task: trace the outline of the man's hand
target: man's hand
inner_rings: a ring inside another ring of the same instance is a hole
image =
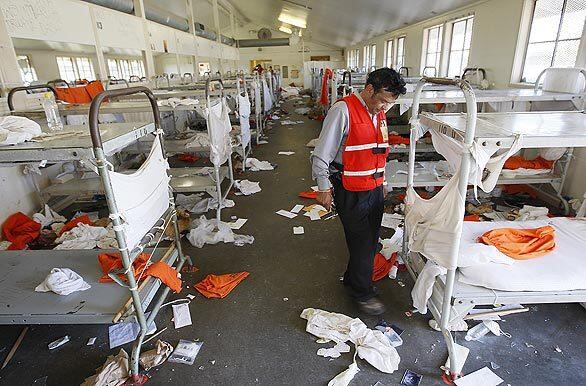
[[[316,201],[321,205],[328,211],[330,211],[332,204],[333,197],[332,195],[331,188],[330,190],[324,191],[318,191]]]

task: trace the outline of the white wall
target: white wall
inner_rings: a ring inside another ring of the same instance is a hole
[[[363,47],[367,44],[377,44],[376,67],[382,67],[384,62],[386,40],[400,36],[406,36],[405,47],[405,66],[410,68],[410,75],[420,75],[424,29],[469,15],[474,13],[474,22],[468,67],[481,67],[487,69],[487,78],[497,87],[504,87],[509,86],[523,5],[523,0],[491,0],[477,3],[446,14],[440,15],[410,26],[402,28],[366,41],[361,42],[347,48],[346,52],[351,49],[358,48],[360,53],[359,63],[362,67],[363,59]]]

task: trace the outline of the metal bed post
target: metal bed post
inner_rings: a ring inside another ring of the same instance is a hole
[[[140,328],[140,332],[133,346],[130,367],[130,373],[134,380],[139,376],[138,362],[142,345],[148,326],[155,318],[165,298],[169,292],[169,287],[165,288],[147,320],[138,291],[138,287],[131,265],[138,254],[131,254],[126,243],[126,239],[122,230],[122,222],[115,199],[108,170],[108,163],[102,144],[98,121],[100,106],[105,99],[122,95],[127,95],[142,92],[147,96],[151,104],[155,126],[155,133],[160,136],[161,130],[159,110],[155,97],[149,88],[142,86],[125,89],[105,91],[97,95],[91,103],[89,115],[89,128],[98,170],[103,184],[109,211],[120,252],[128,283],[133,305]],[[179,258],[178,268],[179,272],[185,260],[181,247],[177,223],[177,214],[173,213],[170,220],[174,223],[176,246]],[[174,211],[175,205],[172,193],[170,193],[170,207]]]
[[[465,204],[470,167],[473,161],[470,149],[473,143],[476,128],[477,112],[476,98],[469,82],[459,79],[431,78],[423,77],[419,82],[414,95],[413,110],[415,119],[412,123],[412,139],[415,137],[414,133],[418,124],[419,108],[419,97],[425,83],[430,83],[444,85],[456,85],[463,91],[466,101],[467,110],[466,129],[464,136],[464,149],[460,164],[458,187],[458,191],[463,200],[457,203],[463,211]],[[454,379],[460,376],[452,370],[457,368],[457,354],[455,350],[455,343],[449,329],[448,324],[450,320],[451,302],[454,288],[461,234],[461,230],[455,237],[450,247],[450,266],[447,271],[441,314],[440,328],[447,345],[450,362],[450,376]],[[414,165],[414,151],[415,145],[413,139],[410,144],[408,179],[408,188],[413,187]],[[461,229],[463,218],[458,218],[458,225]]]
[[[258,94],[259,98],[256,98],[257,94],[255,90],[254,96],[255,94],[255,112],[257,129],[256,132],[256,139],[257,145],[264,128],[263,125],[264,124],[262,115],[262,89],[259,74],[255,73],[253,81],[253,87],[259,90]]]

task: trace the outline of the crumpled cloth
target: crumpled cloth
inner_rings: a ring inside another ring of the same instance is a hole
[[[372,281],[378,281],[382,279],[388,275],[391,269],[395,264],[397,260],[397,252],[392,254],[391,258],[387,260],[382,253],[377,253],[375,256],[373,266]]]
[[[109,356],[103,366],[96,370],[96,374],[86,379],[81,386],[121,386],[129,377],[129,358],[125,350],[121,349],[117,356]]]
[[[318,349],[317,354],[317,355],[325,357],[337,358],[341,356],[342,353],[345,353],[350,352],[350,346],[345,343],[341,342],[339,342],[334,346],[330,348],[322,348]]]
[[[145,276],[153,276],[159,279],[168,287],[175,293],[181,292],[182,286],[182,282],[176,269],[161,261],[158,261],[148,266],[145,272]]]
[[[242,281],[249,276],[249,272],[244,271],[242,272],[220,275],[215,275],[211,274],[206,276],[203,280],[194,286],[197,291],[207,298],[224,298]]]
[[[194,246],[200,248],[207,244],[216,244],[220,242],[229,243],[233,242],[237,246],[242,246],[246,244],[252,244],[254,241],[254,237],[249,235],[238,235],[234,233],[229,224],[221,221],[218,223],[216,219],[207,220],[203,215],[198,219],[193,221],[194,228],[191,229],[187,237],[188,241]]]
[[[351,363],[347,369],[340,373],[338,375],[328,382],[328,386],[348,386],[356,374],[360,371],[355,361]]]
[[[54,241],[57,245],[54,249],[59,250],[68,249],[92,249],[97,247],[100,240],[107,238],[108,234],[108,229],[101,227],[96,227],[83,223],[79,223],[74,228],[61,234],[61,236]]]
[[[532,229],[500,228],[491,230],[483,234],[478,241],[485,244],[495,246],[499,251],[512,258],[518,260],[526,260],[538,257],[551,252],[555,247],[555,229],[550,225]]]
[[[356,346],[356,355],[368,362],[380,371],[387,373],[391,373],[398,369],[400,358],[395,348],[391,346],[388,340],[381,331],[369,329],[359,318],[354,319],[342,314],[329,312],[318,309],[308,308],[303,310],[300,317],[307,320],[306,331],[317,337],[331,340],[337,343],[350,341]],[[329,385],[346,385],[353,377],[358,372],[358,368],[350,365],[349,369],[341,373],[330,381]]]
[[[261,191],[260,184],[259,182],[252,182],[248,180],[235,180],[234,182],[234,186],[238,189],[239,189],[242,194],[247,196],[250,195],[257,193]]]
[[[17,144],[29,141],[33,138],[42,134],[41,126],[36,122],[25,117],[15,116],[6,116],[4,117],[0,117],[0,146]]]
[[[66,232],[76,227],[80,224],[93,225],[92,221],[91,220],[87,214],[85,214],[74,218],[68,222],[67,221],[61,230],[60,229],[59,236],[60,236]]]
[[[41,228],[41,225],[21,212],[17,212],[8,217],[2,225],[2,232],[5,239],[11,242],[10,246],[6,249],[11,250],[21,250],[26,248],[28,244],[39,236]]]
[[[85,282],[81,276],[69,268],[53,268],[49,274],[42,283],[39,284],[35,289],[36,292],[53,292],[59,295],[68,295],[74,292],[80,291],[84,291],[91,288],[89,284]]]
[[[153,349],[142,353],[139,358],[140,364],[146,372],[147,371],[152,368],[160,365],[166,361],[169,356],[173,351],[173,346],[166,342],[157,339],[156,347]]]
[[[103,272],[103,276],[99,280],[100,283],[114,282],[107,274],[112,270],[118,270],[123,268],[123,266],[120,253],[103,253],[98,255],[98,261]],[[142,252],[134,261],[132,265],[133,265],[134,274],[137,278],[144,271],[149,259],[150,255]],[[119,274],[119,276],[122,280],[126,280],[126,274]],[[146,277],[144,273],[142,277]]]
[[[210,146],[210,139],[208,133],[202,133],[204,132],[200,133],[196,133],[191,137],[187,143],[186,142],[185,148],[209,148]]]
[[[42,211],[33,215],[33,220],[41,224],[41,227],[44,228],[50,225],[55,222],[66,222],[66,218],[64,216],[60,215],[51,209],[49,205],[45,204],[44,211]]]
[[[173,97],[165,100],[161,100],[157,101],[158,105],[161,106],[169,106],[173,108],[174,108],[180,105],[188,106],[199,105],[199,101],[197,99],[187,98],[182,99]]]
[[[266,161],[261,161],[255,158],[246,158],[245,165],[248,170],[253,171],[263,171],[274,170],[273,166],[270,162]]]
[[[447,269],[439,265],[432,260],[428,260],[418,277],[411,292],[414,308],[422,314],[427,314],[427,302],[432,295],[434,282],[437,276],[447,273]]]
[[[199,193],[189,194],[191,195],[178,194],[175,200],[177,207],[185,210],[191,213],[198,214],[202,214],[207,212],[211,209],[216,209],[218,206],[218,202],[217,198],[213,197],[203,198],[203,194]],[[222,202],[221,208],[229,208],[235,206],[235,201],[228,199],[224,199]]]
[[[518,212],[519,216],[514,221],[526,221],[541,220],[545,220],[549,219],[548,215],[550,210],[546,207],[537,207],[528,205],[524,205]]]

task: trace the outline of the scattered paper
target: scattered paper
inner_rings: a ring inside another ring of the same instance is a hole
[[[289,211],[284,210],[280,210],[275,213],[280,215],[291,219],[297,216],[297,214],[289,212]]]
[[[268,144],[268,141],[264,140],[260,140],[256,143],[260,145],[263,144]]]
[[[284,155],[289,156],[295,154],[295,152],[291,151],[281,151],[277,153],[280,155]]]
[[[404,219],[402,215],[398,214],[383,213],[383,216],[381,226],[383,227],[395,229],[402,223]]]
[[[248,220],[243,218],[240,218],[235,221],[227,224],[229,225],[231,229],[235,230],[239,230]]]
[[[200,350],[204,342],[195,342],[183,340],[181,339],[173,352],[168,359],[168,362],[176,363],[180,363],[184,364],[193,365],[194,361]]]
[[[296,226],[298,227],[293,227],[293,234],[298,235],[304,234],[304,228],[301,226]]]
[[[468,348],[455,343],[454,346],[455,348],[457,361],[456,362],[456,368],[454,369],[450,369],[450,359],[448,355],[448,358],[445,364],[445,368],[451,370],[452,372],[460,374],[462,370],[470,351]]]
[[[48,344],[49,351],[57,348],[65,344],[70,341],[70,337],[67,335],[54,341]]]
[[[305,216],[308,217],[313,221],[322,219],[318,211],[312,211],[314,210],[307,212],[303,215]]]
[[[109,339],[110,349],[115,348],[135,340],[139,333],[140,327],[138,323],[134,322],[123,322],[114,324],[109,327]],[[154,320],[148,328],[147,335],[154,333],[157,329]],[[147,315],[144,316],[148,317]]]
[[[174,324],[176,329],[187,326],[191,325],[192,323],[189,307],[189,303],[183,303],[177,304],[172,305],[173,312],[174,318]]]
[[[292,213],[299,213],[304,207],[304,205],[298,204],[294,206],[290,211]]]
[[[191,300],[192,300],[197,296],[190,294],[188,294],[185,296]]]
[[[95,337],[93,337],[89,339],[88,340],[86,344],[88,346],[94,345],[95,342],[97,338]]]
[[[487,367],[481,369],[467,375],[454,381],[457,386],[494,386],[498,385],[504,381],[499,377]]]

